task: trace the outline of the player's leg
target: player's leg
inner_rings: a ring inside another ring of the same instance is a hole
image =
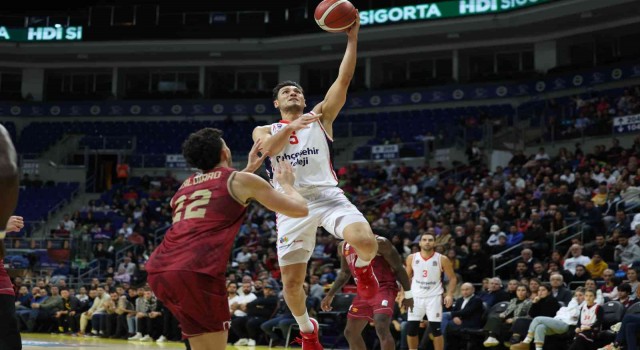
[[[354,350],[366,350],[366,345],[362,336],[362,332],[368,323],[370,321],[366,318],[360,319],[352,318],[348,318],[346,326],[344,330],[344,334],[349,344],[349,349]]]
[[[228,331],[222,331],[220,332],[206,333],[201,335],[189,338],[189,342],[191,349],[196,350],[222,350],[226,348],[227,344]]]
[[[442,332],[442,311],[443,307],[442,302],[442,297],[440,296],[435,297],[427,298],[426,314],[428,319],[431,332],[434,338],[433,337],[434,350],[444,350],[444,338]]]
[[[414,350],[418,349],[419,339],[418,335],[420,331],[420,323],[426,313],[426,298],[414,297],[414,307],[408,311],[406,330],[407,334],[407,343],[409,350]]]
[[[301,332],[306,333],[313,332],[313,326],[309,318],[306,306],[306,295],[303,286],[306,275],[307,263],[296,263],[284,266],[280,265],[283,288],[283,296],[288,306],[297,322],[300,327]],[[307,255],[306,251],[298,251],[287,254],[286,257],[292,259],[302,255]]]
[[[374,315],[375,326],[376,332],[380,341],[381,350],[395,350],[395,340],[391,334],[390,328],[391,324],[391,318],[389,315],[380,313]]]
[[[18,331],[15,315],[15,298],[11,295],[0,295],[0,320],[2,320],[2,326],[0,326],[0,349],[15,350],[22,349],[20,333]]]

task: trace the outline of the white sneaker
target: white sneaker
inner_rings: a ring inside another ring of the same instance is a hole
[[[91,332],[91,334],[96,335],[100,334],[98,332],[98,330],[97,332],[94,328]]]
[[[162,335],[156,340],[157,343],[161,343],[166,342],[168,341],[166,337]]]
[[[256,341],[252,339],[249,339],[247,343],[247,346],[256,346]]]
[[[130,340],[138,340],[142,339],[142,334],[139,332],[138,331],[135,335],[127,339]]]
[[[249,339],[245,338],[240,338],[236,343],[235,341],[234,346],[247,346],[249,341]]]
[[[148,335],[146,335],[139,340],[142,342],[149,342],[154,340]]]
[[[488,337],[484,342],[483,345],[486,347],[492,347],[497,346],[500,344],[498,340],[496,338],[492,337]]]
[[[613,332],[618,333],[620,330],[621,326],[621,322],[619,322],[615,324],[610,327],[610,330]]]

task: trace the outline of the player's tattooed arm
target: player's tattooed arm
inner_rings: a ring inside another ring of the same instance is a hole
[[[331,304],[334,297],[343,287],[349,280],[352,276],[351,271],[345,257],[342,253],[343,241],[338,246],[338,253],[340,257],[341,261],[340,273],[338,275],[332,286],[323,299],[321,305],[322,310],[327,311],[331,311]]]

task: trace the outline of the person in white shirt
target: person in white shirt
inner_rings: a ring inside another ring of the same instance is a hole
[[[62,223],[64,226],[65,230],[70,231],[70,232],[74,230],[76,225],[74,221],[70,219],[70,218],[68,214],[63,215],[63,219]]]
[[[249,253],[249,248],[247,246],[243,246],[241,249],[241,250],[236,256],[235,261],[239,263],[245,263],[249,261],[251,257],[252,253],[250,251]]]
[[[502,232],[500,232],[500,226],[493,224],[490,229],[491,235],[487,241],[486,244],[489,246],[494,246],[498,245],[499,241],[499,235],[501,234],[505,236],[506,238],[506,234]]]
[[[570,271],[574,276],[575,274],[577,265],[582,265],[586,266],[591,260],[589,257],[582,255],[582,248],[579,244],[574,244],[570,247],[569,252],[572,257],[565,260],[564,265],[564,269]]]
[[[573,184],[571,183],[575,182],[575,177],[574,173],[571,172],[571,169],[567,168],[564,170],[564,174],[560,176],[560,180],[568,183],[569,184]]]
[[[640,224],[636,224],[635,228],[634,226],[635,234],[630,237],[628,241],[629,241],[629,244],[636,245],[638,245],[640,242]]]
[[[252,287],[250,283],[243,283],[242,287],[243,295],[239,295],[236,302],[230,305],[230,309],[235,317],[244,317],[248,315],[245,311],[247,304],[257,299],[256,295],[251,292]]]
[[[534,341],[536,350],[540,350],[543,348],[546,335],[563,334],[567,332],[570,326],[576,326],[577,324],[581,309],[584,304],[584,297],[585,291],[584,287],[578,287],[575,292],[573,297],[568,306],[560,308],[557,312],[555,317],[538,316],[533,319],[528,329],[527,335],[523,342],[511,346],[511,350],[526,350],[530,349],[530,343]]]
[[[548,154],[546,153],[544,148],[542,146],[537,154],[536,152],[535,159],[536,161],[545,160],[550,160],[550,158]]]

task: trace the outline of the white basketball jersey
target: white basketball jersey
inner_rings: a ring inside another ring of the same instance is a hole
[[[595,304],[590,307],[587,306],[586,302],[585,302],[581,309],[580,316],[580,322],[581,326],[587,326],[592,327],[593,325],[597,320],[597,311],[599,307],[599,305]]]
[[[308,128],[299,130],[290,135],[289,141],[280,153],[270,156],[265,162],[265,166],[268,174],[275,189],[279,190],[281,187],[277,182],[273,176],[274,172],[274,166],[282,159],[289,161],[293,167],[296,179],[294,185],[296,189],[313,186],[327,186],[334,187],[338,185],[337,177],[333,169],[332,148],[332,140],[324,129],[320,121],[310,124]],[[280,120],[280,122],[271,124],[271,134],[274,135],[284,128],[289,121]]]
[[[423,258],[419,252],[412,255],[412,263],[413,275],[411,288],[412,294],[416,297],[433,297],[442,295],[444,291],[442,283],[442,273],[441,254],[436,252],[428,259]]]

